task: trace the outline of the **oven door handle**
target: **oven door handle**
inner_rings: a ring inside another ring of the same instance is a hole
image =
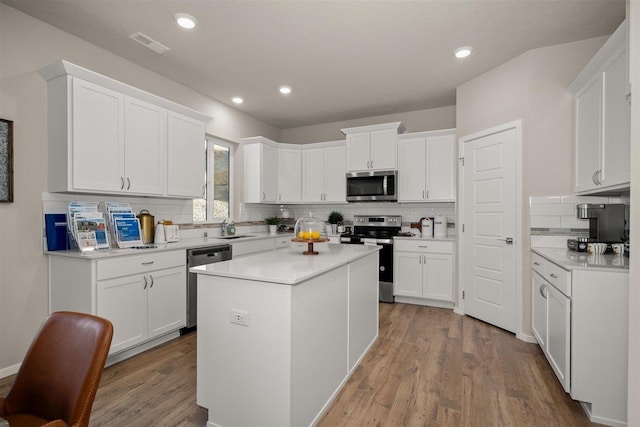
[[[386,197],[388,194],[388,177],[386,174],[383,178],[383,193]]]

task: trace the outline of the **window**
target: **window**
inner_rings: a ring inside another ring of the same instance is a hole
[[[207,137],[206,144],[206,154],[207,158],[206,165],[206,198],[193,200],[193,222],[218,222],[224,219],[232,216],[231,209],[231,198],[230,194],[231,182],[231,169],[233,154],[233,143],[212,137]]]

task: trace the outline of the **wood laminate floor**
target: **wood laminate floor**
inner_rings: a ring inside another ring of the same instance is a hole
[[[318,427],[349,426],[592,426],[578,405],[563,390],[538,346],[517,340],[514,335],[469,317],[458,316],[450,310],[404,304],[382,304],[380,308],[380,336],[319,423]],[[90,426],[206,426],[207,411],[195,404],[196,364],[196,333],[191,333],[137,356],[106,368],[93,408]],[[5,395],[14,378],[0,379],[0,395]]]

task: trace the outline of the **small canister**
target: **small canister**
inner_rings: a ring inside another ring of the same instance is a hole
[[[447,231],[448,221],[446,216],[442,214],[438,214],[435,218],[434,223],[434,236],[437,237],[446,237],[447,233]]]
[[[433,238],[433,218],[428,217],[430,218],[426,218],[422,219],[422,238]]]
[[[141,210],[137,217],[139,219],[141,230],[142,236],[142,240],[144,244],[150,244],[154,242],[154,226],[155,228],[154,220],[154,216],[150,214],[149,210],[143,209],[145,210]]]

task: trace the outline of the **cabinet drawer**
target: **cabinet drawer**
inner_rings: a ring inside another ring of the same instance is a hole
[[[291,246],[292,240],[292,234],[291,236],[281,237],[276,238],[275,241],[275,248],[277,249]]]
[[[269,238],[269,239],[254,240],[241,242],[232,242],[232,257],[234,258],[245,255],[253,253],[271,250],[275,249],[275,244],[274,239]]]
[[[565,295],[571,297],[571,286],[570,273],[559,266],[550,262],[546,262],[545,269],[546,273],[544,277],[561,292]]]
[[[128,275],[145,273],[150,271],[180,266],[186,266],[186,253],[183,249],[174,251],[156,252],[145,254],[107,259],[97,261],[97,280],[119,277]]]
[[[546,272],[545,265],[546,265],[548,261],[547,261],[542,257],[534,253],[532,253],[531,265],[533,270],[539,273],[542,277],[546,277]]]
[[[454,242],[438,241],[426,239],[407,240],[403,239],[399,240],[394,240],[394,250],[399,251],[406,251],[423,252],[436,253],[453,254]]]

